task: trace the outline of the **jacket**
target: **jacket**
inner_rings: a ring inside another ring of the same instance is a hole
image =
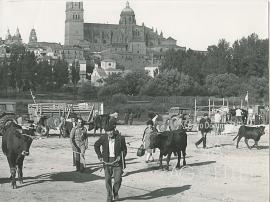
[[[103,159],[103,161],[108,162],[109,160],[109,143],[108,134],[106,134],[102,136],[95,142],[94,147],[96,153],[98,157]],[[115,137],[114,154],[116,160],[117,156],[120,156],[121,159],[119,163],[121,165],[125,164],[125,160],[126,159],[122,159],[122,155],[121,152],[123,152],[123,158],[125,158],[125,157],[127,153],[127,149],[125,139],[124,137],[120,135],[120,133],[117,130],[113,132]],[[100,148],[102,145],[102,154]],[[123,166],[122,167],[123,169]]]

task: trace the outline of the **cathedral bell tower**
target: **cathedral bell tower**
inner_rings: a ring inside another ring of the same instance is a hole
[[[83,2],[66,2],[66,11],[65,30],[65,45],[78,45],[80,41],[84,39],[84,23],[83,14],[84,10],[83,9]]]

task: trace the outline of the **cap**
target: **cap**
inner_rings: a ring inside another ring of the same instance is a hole
[[[106,131],[113,131],[116,127],[116,122],[114,120],[110,120],[108,124],[106,125],[105,130]]]

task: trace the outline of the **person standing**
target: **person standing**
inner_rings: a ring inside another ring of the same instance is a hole
[[[125,111],[124,118],[124,124],[127,125],[128,125],[129,114],[126,112]]]
[[[254,114],[252,106],[249,106],[248,112],[248,116],[247,123],[248,125],[252,125],[253,123],[253,118]]]
[[[78,126],[73,127],[70,134],[70,140],[72,147],[74,155],[75,161],[76,171],[78,171],[83,172],[85,168],[85,152],[88,147],[88,144],[87,131],[84,125],[82,118],[78,118],[77,125]]]
[[[215,135],[221,135],[221,125],[222,117],[218,109],[214,116],[215,130]]]
[[[60,123],[58,127],[59,129],[59,139],[61,136],[64,137],[66,136],[66,134],[65,121],[64,112],[60,117]]]
[[[202,142],[203,142],[203,147],[205,150],[206,146],[206,137],[207,133],[211,131],[211,122],[210,118],[209,118],[207,113],[204,113],[203,119],[202,117],[199,123],[199,131],[201,131],[201,135],[202,135],[201,139],[196,142],[195,145],[198,149],[198,145]]]
[[[95,143],[94,148],[99,160],[104,163],[105,183],[107,191],[107,202],[111,202],[113,199],[118,201],[119,197],[118,193],[122,182],[122,173],[123,173],[125,157],[127,153],[127,149],[125,139],[124,137],[120,135],[119,131],[115,129],[115,124],[110,122],[105,129],[105,135],[100,137]],[[112,174],[114,177],[114,184],[112,187]],[[102,154],[100,149],[102,146]]]
[[[134,116],[132,112],[129,114],[129,122],[131,126],[133,123],[133,117],[134,119],[133,115]]]
[[[235,112],[236,112],[236,120],[237,124],[241,124],[242,122],[242,111],[238,106]]]
[[[150,160],[150,156],[152,159],[152,163],[154,160],[154,159],[152,155],[153,153],[153,149],[150,149],[150,136],[154,134],[153,133],[157,132],[156,128],[154,128],[154,126],[152,125],[154,125],[152,120],[148,120],[146,124],[147,126],[145,130],[144,129],[144,133],[143,136],[142,141],[144,145],[144,147],[146,151],[146,162],[147,164]]]

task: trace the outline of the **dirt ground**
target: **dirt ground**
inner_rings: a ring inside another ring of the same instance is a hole
[[[259,143],[260,149],[256,149],[248,150],[243,140],[240,142],[239,149],[235,149],[235,142],[231,141],[236,134],[238,127],[230,125],[226,126],[225,134],[220,136],[208,135],[208,149],[196,148],[193,143],[201,137],[197,132],[188,133],[187,160],[187,166],[183,167],[179,170],[174,169],[177,161],[176,157],[173,157],[169,171],[157,170],[158,165],[156,161],[152,163],[145,163],[145,156],[141,157],[136,157],[136,148],[141,144],[140,140],[145,126],[139,125],[133,126],[117,126],[118,130],[126,137],[126,142],[131,142],[128,148],[127,161],[127,166],[120,191],[120,201],[151,201],[155,202],[174,201],[191,201],[198,202],[221,201],[232,202],[236,201],[251,202],[255,201],[262,202],[269,200],[269,127],[267,126],[265,135],[263,135]],[[56,136],[46,139],[36,140],[32,143],[29,156],[24,160],[24,184],[20,185],[14,191],[11,186],[8,178],[10,174],[8,164],[6,158],[0,150],[0,201],[37,201],[41,202],[46,201],[95,201],[99,202],[106,201],[106,190],[104,180],[104,173],[100,169],[97,157],[92,146],[98,137],[89,137],[89,147],[86,153],[87,172],[83,173],[74,172],[75,167],[72,166],[72,152],[69,139],[60,139]],[[157,161],[159,150],[153,155]],[[251,140],[249,144],[254,144]]]

